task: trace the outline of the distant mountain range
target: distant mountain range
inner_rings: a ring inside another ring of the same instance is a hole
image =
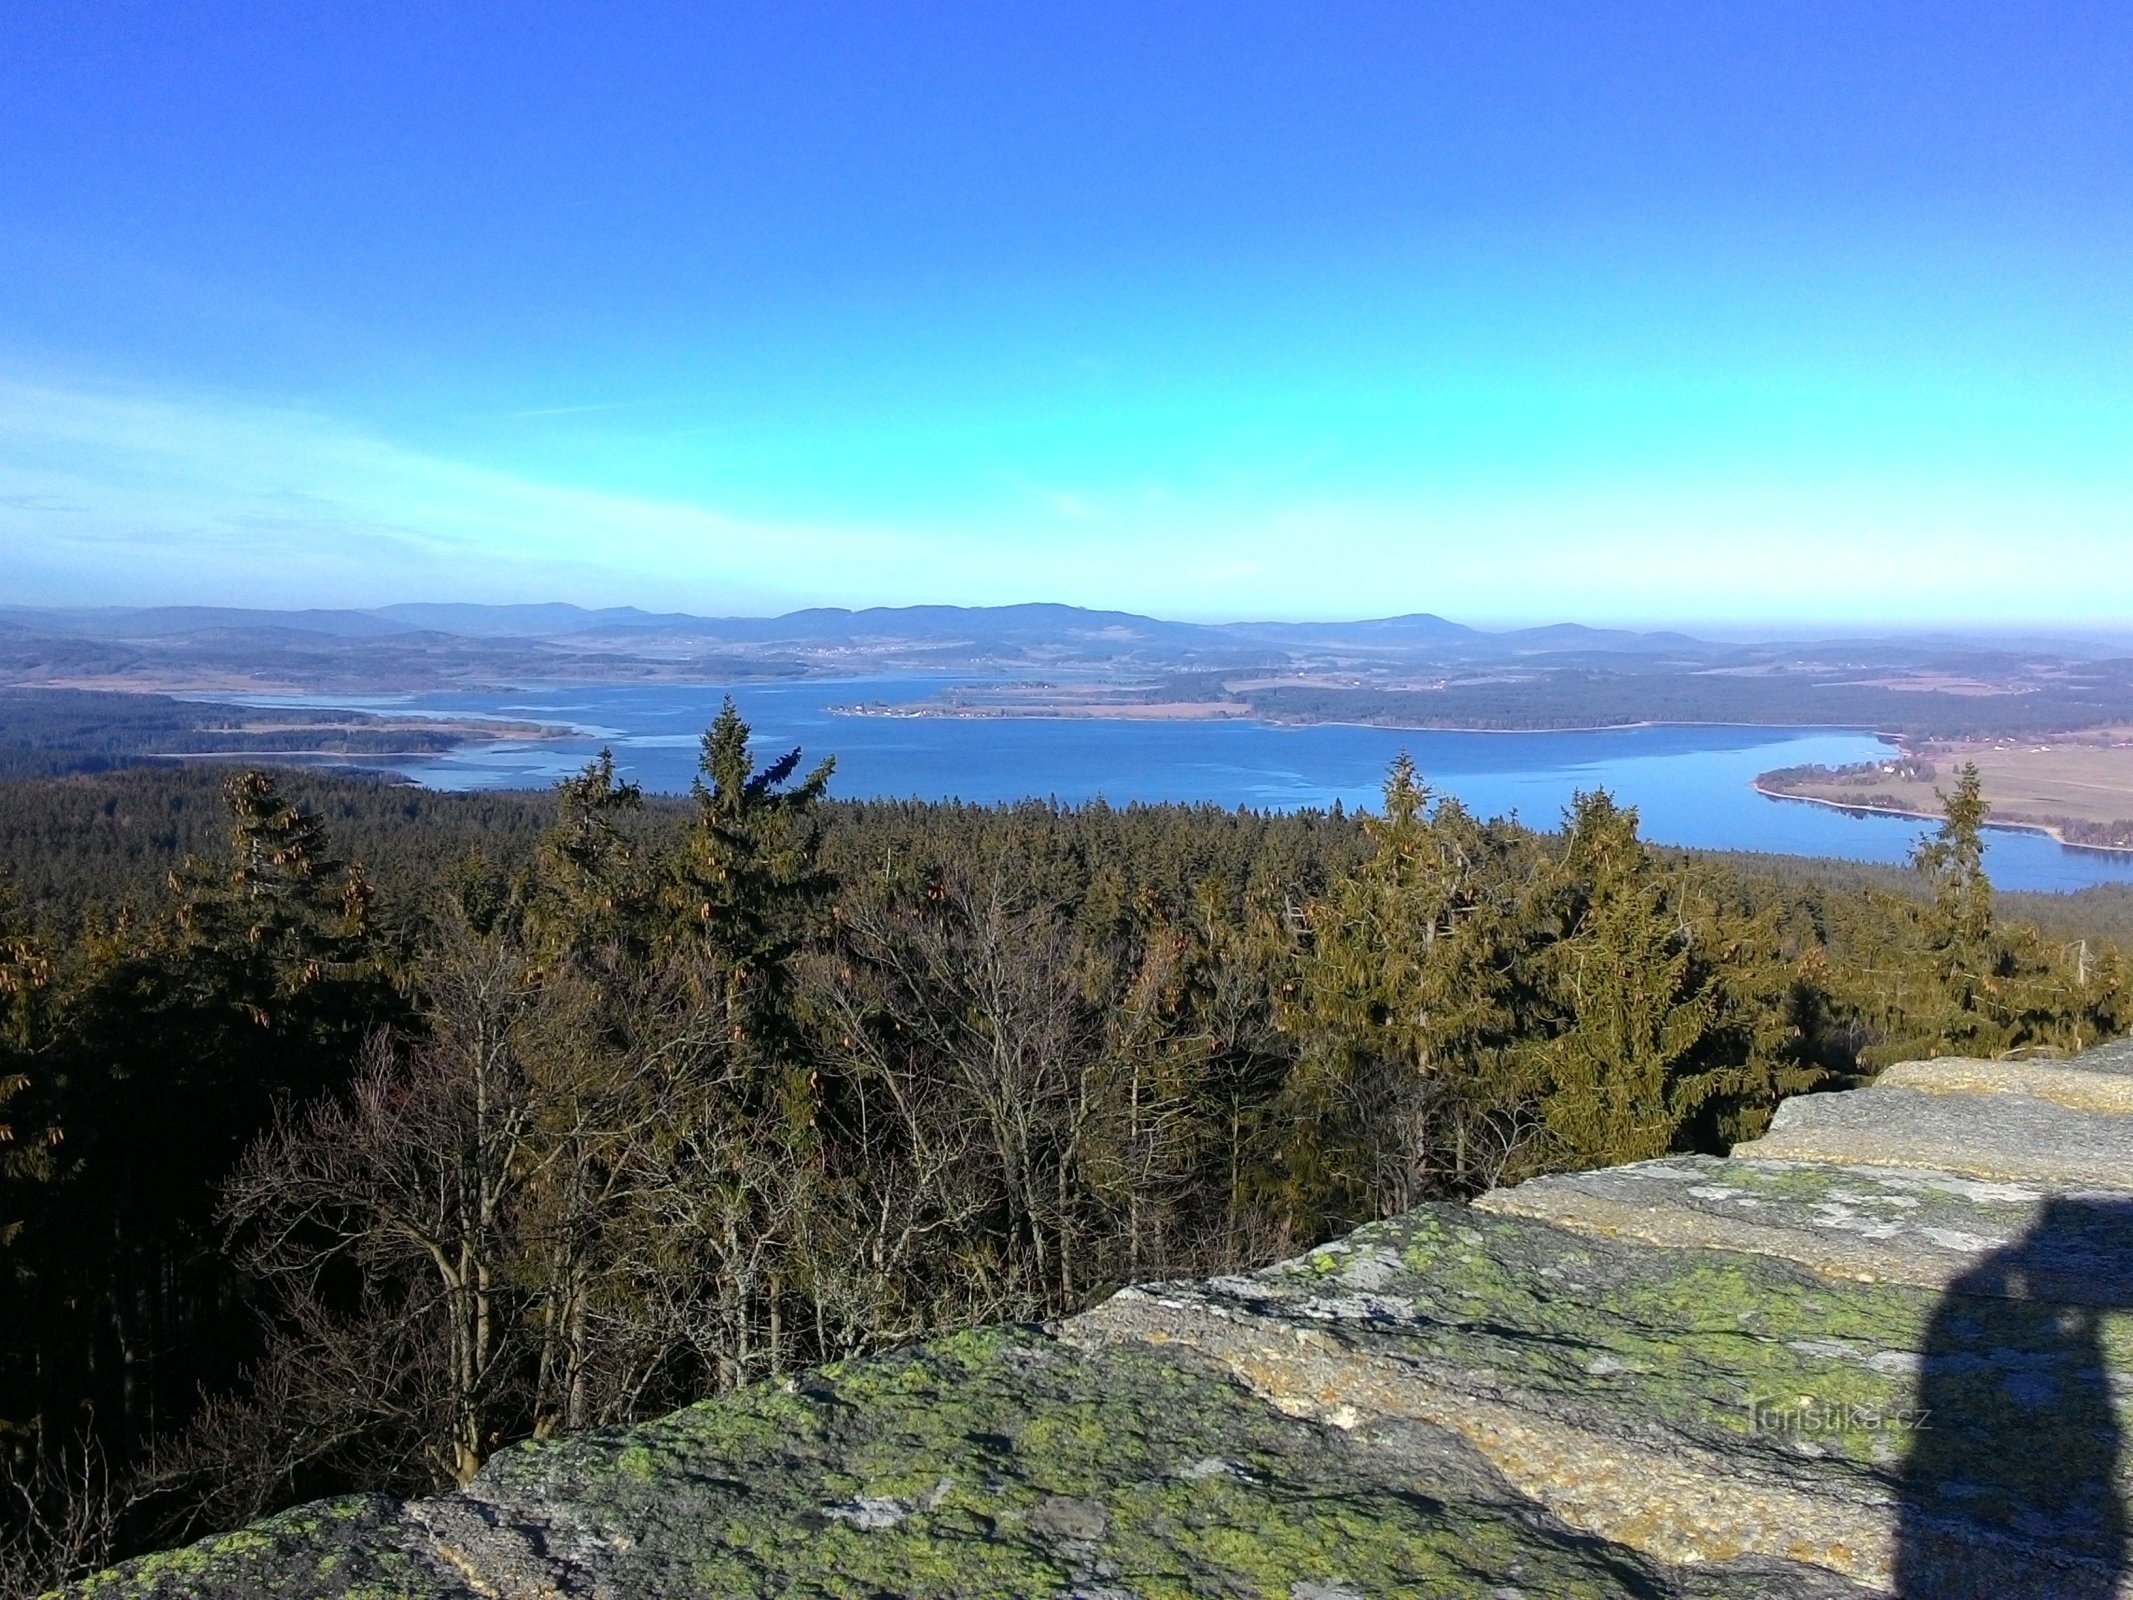
[[[2106,640],[1924,636],[1751,642],[1571,624],[1485,631],[1426,612],[1348,622],[1185,622],[1056,604],[806,609],[774,617],[704,617],[620,607],[415,603],[364,609],[269,610],[222,607],[0,609],[0,687],[233,695],[370,696],[558,684],[725,683],[810,677],[959,679],[981,686],[957,704],[998,714],[1246,716],[1271,721],[1377,721],[1407,726],[1564,728],[1648,720],[1841,725],[1982,736],[2133,724],[2133,652]]]
[[[287,610],[197,606],[134,608],[0,608],[0,626],[38,634],[124,640],[159,639],[191,634],[272,630],[360,640],[402,634],[431,634],[470,639],[527,639],[660,634],[748,644],[877,642],[1027,644],[1049,641],[1131,641],[1202,647],[1262,643],[1288,648],[1443,649],[1524,652],[1569,649],[1656,651],[1708,648],[1688,634],[1593,628],[1571,623],[1497,631],[1477,629],[1427,612],[1348,622],[1276,622],[1192,623],[1050,603],[976,607],[925,605],[860,609],[810,608],[772,617],[710,617],[618,607],[590,609],[564,603],[490,605],[419,602],[364,609]]]
[[[717,617],[625,607],[587,608],[567,603],[505,604],[415,602],[360,609],[276,609],[202,606],[67,608],[0,607],[0,632],[127,640],[266,630],[355,640],[414,634],[483,640],[669,636],[754,645],[876,642],[1012,644],[1104,640],[1205,648],[1266,643],[1284,649],[1349,649],[1521,655],[1563,651],[1722,653],[1760,646],[1816,649],[1890,647],[1902,650],[2049,650],[2078,655],[2108,655],[2133,650],[2133,629],[2123,635],[1967,632],[1948,630],[1895,634],[1790,634],[1749,643],[1736,636],[1711,640],[1680,631],[1642,631],[1568,623],[1495,630],[1477,628],[1425,612],[1354,621],[1193,623],[1052,603],[991,606],[818,607],[767,617]]]

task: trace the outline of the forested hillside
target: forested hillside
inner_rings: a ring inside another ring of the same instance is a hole
[[[17,1586],[335,1488],[417,1491],[464,1480],[504,1442],[640,1417],[771,1374],[965,1324],[1061,1314],[1134,1279],[1207,1274],[1272,1260],[1358,1221],[1530,1174],[1727,1144],[1760,1131],[1778,1099],[1913,1055],[2074,1049],[2133,1021],[2133,1000],[2115,947],[2005,916],[1981,870],[1975,785],[1960,783],[1911,883],[1847,885],[1648,848],[1606,795],[1583,796],[1555,835],[1473,817],[1397,763],[1379,816],[834,803],[831,766],[757,757],[730,705],[707,739],[695,798],[654,804],[598,762],[550,796],[448,796],[307,775],[162,770],[0,788],[0,848],[14,878],[0,938],[0,1414],[9,1478],[2,1579]]]

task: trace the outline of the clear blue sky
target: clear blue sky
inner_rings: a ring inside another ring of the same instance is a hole
[[[2133,612],[2133,12],[2119,3],[1406,3],[483,5],[11,2],[0,23],[0,602],[362,604],[408,599],[553,599],[748,613],[800,605],[1052,599],[1191,617],[1373,615],[1426,608],[1469,620],[2126,624]]]

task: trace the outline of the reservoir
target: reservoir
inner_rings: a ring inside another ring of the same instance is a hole
[[[1888,747],[1858,730],[1688,725],[1509,733],[1108,719],[851,716],[831,709],[860,703],[923,701],[944,686],[939,679],[806,680],[724,685],[626,685],[389,697],[310,697],[300,703],[540,722],[569,729],[563,738],[466,746],[442,756],[393,761],[394,769],[425,785],[449,789],[549,787],[608,745],[622,774],[656,793],[686,793],[696,772],[700,736],[730,692],[753,729],[759,764],[799,744],[806,764],[835,755],[831,794],[845,798],[911,798],[992,803],[1035,797],[1071,803],[1197,802],[1270,809],[1377,806],[1387,765],[1405,749],[1435,792],[1454,795],[1480,816],[1508,815],[1551,828],[1576,791],[1603,788],[1639,812],[1644,837],[1667,844],[1901,863],[1927,825],[1763,796],[1750,787],[1756,774],[1786,765],[1852,763],[1881,757]],[[2133,882],[2133,855],[2069,849],[2040,834],[1992,830],[1987,865],[2001,888],[2066,891],[2106,882]]]

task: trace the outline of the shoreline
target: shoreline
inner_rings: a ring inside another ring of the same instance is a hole
[[[833,716],[886,721],[988,721],[993,720],[1218,723],[1246,723],[1276,731],[1329,727],[1399,732],[1481,734],[1500,736],[1576,733],[1600,733],[1662,728],[1736,728],[1783,733],[1856,733],[1902,750],[1905,736],[1849,723],[1772,723],[1690,718],[1645,718],[1615,722],[1512,727],[1459,725],[1446,723],[1373,722],[1339,718],[1301,720],[1273,719],[1246,711],[1236,715],[1205,716],[1117,715],[1107,710],[999,708],[891,710],[873,711],[851,706],[829,706],[824,711]]]
[[[1838,800],[1816,795],[1800,794],[1767,786],[1758,778],[1751,781],[1751,787],[1766,798],[1820,806],[1851,815],[1874,816],[1936,824],[1944,819],[1938,814]],[[2051,839],[2063,849],[2114,857],[2133,857],[2133,846],[2101,845],[2065,839],[2058,825],[2024,821],[1995,821],[1988,818],[1983,825],[1987,829],[2040,834]]]

